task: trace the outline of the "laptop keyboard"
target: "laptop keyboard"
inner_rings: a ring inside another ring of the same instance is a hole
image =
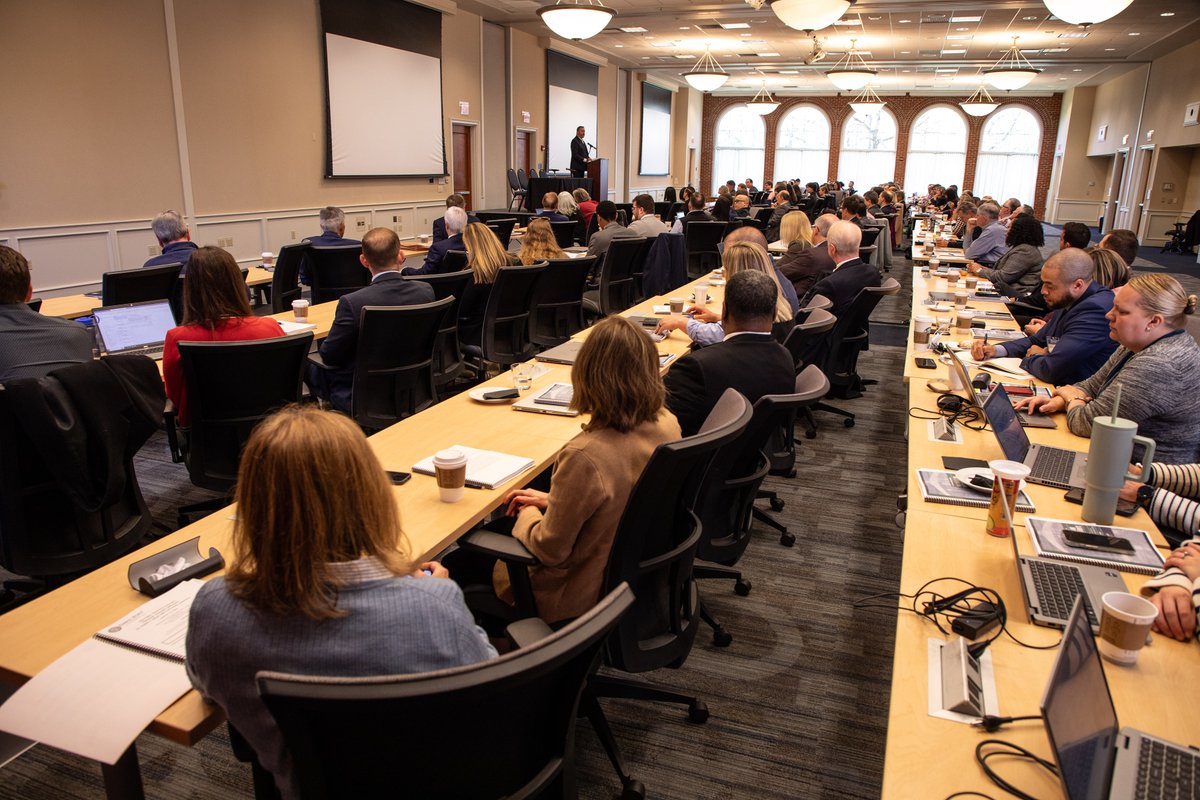
[[[1196,796],[1194,792],[1200,788],[1200,755],[1144,737],[1140,742],[1138,769],[1135,798],[1169,798],[1190,799]]]
[[[1080,572],[1075,567],[1042,561],[1029,561],[1030,574],[1037,593],[1040,610],[1043,614],[1063,620],[1068,619],[1076,597],[1082,596],[1089,623],[1094,628],[1098,626],[1098,622],[1088,600]]]
[[[1056,448],[1039,447],[1034,462],[1031,466],[1031,473],[1044,481],[1052,481],[1065,486],[1069,484],[1075,457],[1075,452]]]

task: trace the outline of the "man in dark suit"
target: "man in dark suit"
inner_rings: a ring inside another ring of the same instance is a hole
[[[422,281],[406,281],[398,271],[405,260],[397,234],[389,228],[375,228],[368,232],[362,242],[361,263],[373,274],[370,285],[340,298],[329,334],[319,348],[321,358],[332,370],[310,369],[310,383],[318,394],[329,399],[335,409],[349,413],[351,408],[351,394],[361,309],[365,306],[403,306],[433,302],[435,298],[432,287]]]
[[[787,190],[780,190],[775,193],[775,207],[769,219],[766,234],[768,242],[773,242],[779,240],[779,231],[782,220],[785,215],[795,209],[790,205],[791,195]]]
[[[322,232],[319,236],[306,238],[303,242],[315,248],[322,248],[352,246],[361,244],[358,240],[345,238],[345,213],[338,207],[329,206],[322,209],[319,213],[319,222]],[[299,279],[302,284],[309,285],[309,280],[307,272],[307,263],[302,263],[299,273]]]
[[[866,204],[863,198],[856,195],[848,195],[842,200],[841,213],[841,218],[854,224],[861,229],[866,213]]]
[[[12,248],[0,245],[0,383],[23,378],[39,378],[60,367],[92,361],[93,334],[79,323],[42,315],[26,305],[32,294],[31,274],[28,262],[21,253]]]
[[[588,158],[588,147],[584,139],[586,132],[584,126],[577,127],[576,137],[572,139],[570,144],[571,154],[570,170],[573,176],[577,178],[585,177]]]
[[[467,223],[467,214],[463,209],[456,206],[448,207],[444,216],[448,237],[439,242],[434,243],[427,252],[422,266],[418,268],[410,267],[403,270],[404,275],[419,275],[434,274],[446,271],[442,266],[447,253],[452,250],[466,250],[462,235]]]
[[[666,406],[678,419],[684,437],[696,434],[726,388],[734,388],[753,403],[765,394],[782,394],[794,392],[794,358],[771,335],[778,291],[774,282],[765,273],[745,270],[733,276],[726,285],[723,312],[725,336],[723,341],[688,354],[673,364],[663,379],[667,390]]]
[[[854,299],[863,288],[881,286],[880,271],[873,265],[865,263],[858,257],[863,229],[852,222],[841,221],[833,224],[829,230],[827,243],[830,257],[835,265],[834,271],[814,284],[800,304],[802,308],[816,294],[823,295],[832,302],[831,313],[839,317],[846,313]]]
[[[804,246],[803,242],[793,242],[777,264],[777,270],[791,283],[799,298],[805,297],[811,287],[818,281],[833,272],[836,266],[830,256],[827,244],[827,235],[832,225],[838,221],[834,214],[821,214],[813,224],[813,241],[811,246]]]
[[[181,215],[174,211],[168,210],[157,215],[152,222],[152,229],[162,249],[162,254],[150,258],[143,264],[143,268],[163,266],[170,264],[182,264],[181,274],[186,273],[186,266],[192,252],[199,248],[190,238],[190,232]]]
[[[445,225],[445,217],[436,219],[432,224],[432,242],[435,243],[445,240],[448,236]],[[462,194],[454,193],[447,197],[445,202],[447,209],[454,207],[465,209],[466,201]],[[475,223],[481,221],[476,217],[468,212],[467,220],[467,224]]]

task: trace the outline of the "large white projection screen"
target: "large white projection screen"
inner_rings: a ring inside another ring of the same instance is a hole
[[[598,67],[549,50],[546,54],[548,82],[547,93],[547,153],[546,168],[556,171],[569,172],[571,159],[570,144],[579,126],[586,127],[585,141],[596,144],[598,77]],[[589,157],[608,157],[612,154],[599,153],[589,150]]]
[[[639,175],[665,175],[669,174],[672,93],[668,90],[643,81],[642,92],[641,147],[640,152]]]

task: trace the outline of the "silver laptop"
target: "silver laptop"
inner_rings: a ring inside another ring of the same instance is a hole
[[[965,365],[954,353],[950,354],[958,367],[952,366],[951,370],[956,370],[966,383],[972,403],[976,406],[981,408],[990,392],[976,390],[970,380]],[[1048,428],[1052,429],[1057,427],[1056,423],[1047,415],[1030,413],[1013,409],[1018,421],[1022,427]],[[995,380],[993,375],[993,383],[999,384],[1000,380]]]
[[[139,303],[98,308],[93,313],[101,353],[105,355],[144,355],[157,359],[161,358],[166,333],[176,325],[169,303],[165,299]]]
[[[1200,794],[1200,752],[1127,727],[1120,729],[1101,660],[1080,604],[1072,612],[1040,706],[1067,800],[1194,798]]]
[[[1076,565],[1052,559],[1024,556],[1019,553],[1015,535],[1010,535],[1028,618],[1031,623],[1048,627],[1062,628],[1067,625],[1070,612],[1078,597],[1084,597],[1084,611],[1093,630],[1099,632],[1099,611],[1103,594],[1110,591],[1128,591],[1123,578],[1117,570],[1089,565]]]
[[[514,410],[564,416],[578,416],[579,412],[570,408],[570,404],[573,394],[573,386],[568,383],[554,383],[535,394],[529,395],[519,400],[511,406]]]
[[[573,365],[583,344],[581,341],[570,340],[559,345],[537,354],[535,360],[548,363]]]
[[[1028,480],[1033,483],[1065,489],[1084,486],[1084,472],[1086,460],[1086,453],[1030,443],[1007,393],[998,383],[995,390],[990,393],[982,408],[1006,458],[1027,465],[1031,470]]]

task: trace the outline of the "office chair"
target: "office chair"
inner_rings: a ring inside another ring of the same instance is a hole
[[[186,437],[180,435],[174,411],[166,415],[168,440],[174,463],[186,463],[191,482],[198,487],[229,494],[236,483],[241,451],[253,428],[275,409],[301,400],[301,383],[307,355],[313,341],[313,333],[305,332],[264,340],[221,342],[178,342],[191,417]],[[181,528],[192,514],[216,510],[229,502],[227,495],[216,499],[180,508],[177,512]]]
[[[752,227],[756,228],[765,234],[767,229],[767,222],[759,219],[756,217],[745,217],[741,219],[741,227]]]
[[[521,185],[515,171],[511,167],[507,171],[507,179],[510,192],[510,200],[507,207],[510,212],[520,207],[524,200],[525,194],[525,189]]]
[[[628,237],[612,239],[600,265],[599,289],[586,291],[583,295],[583,307],[585,314],[592,318],[603,317],[626,310],[636,303],[635,273],[643,272],[645,259],[653,240],[645,237]]]
[[[360,310],[358,343],[355,354],[351,401],[351,416],[365,432],[376,432],[433,405],[437,400],[433,371],[435,340],[448,308],[455,304],[455,298],[448,297],[431,303],[403,306],[365,306]],[[317,353],[309,355],[308,362],[322,369],[330,369]]]
[[[30,309],[36,312],[40,312],[42,306],[43,300],[42,298],[31,298],[27,304]]]
[[[577,222],[573,220],[567,220],[565,221],[555,221],[549,223],[552,229],[557,243],[560,248],[567,248],[575,246],[575,235]]]
[[[306,257],[308,262],[308,273],[311,289],[311,300],[313,304],[329,302],[370,284],[372,274],[359,260],[362,250],[360,244],[334,247],[310,247]]]
[[[796,324],[800,324],[806,321],[814,310],[827,310],[832,308],[832,301],[826,296],[820,294],[816,294],[811,296],[805,306],[798,311],[795,320]]]
[[[531,341],[541,347],[552,347],[564,342],[577,332],[585,327],[583,316],[583,295],[587,277],[597,263],[597,256],[580,258],[552,259],[547,261],[547,269],[540,279],[534,296],[533,321]]]
[[[576,798],[575,727],[583,687],[609,634],[634,603],[630,587],[620,583],[585,614],[555,633],[535,619],[514,626],[513,636],[522,646],[493,660],[426,673],[347,678],[295,675],[264,671],[257,674],[258,694],[277,724],[293,762],[302,797],[381,797],[401,795],[425,798]]]
[[[458,271],[405,277],[406,280],[421,281],[433,287],[435,300],[452,298],[453,302],[446,309],[438,330],[434,345],[433,379],[435,387],[440,388],[452,383],[465,367],[459,345],[458,332],[458,306],[467,286],[473,279],[473,272],[468,269]]]
[[[882,231],[882,227],[866,225],[861,228],[862,234],[859,250],[859,258],[865,262],[870,263],[872,256],[877,249],[876,242]]]
[[[448,273],[455,273],[468,269],[469,255],[467,251],[463,250],[450,250],[445,253],[437,274]]]
[[[531,358],[535,350],[530,340],[531,314],[537,283],[547,268],[545,261],[529,266],[509,266],[500,268],[490,292],[483,317],[481,346],[467,345],[462,348],[468,364],[475,369],[477,377],[482,380],[486,373],[485,363],[494,363],[504,367]]]
[[[102,276],[102,305],[107,306],[120,305],[158,300],[170,300],[175,289],[183,265],[179,264],[169,264],[161,266],[105,272]]]
[[[729,223],[717,221],[710,222],[694,221],[684,225],[685,248],[687,255],[687,267],[689,276],[695,278],[703,275],[721,266],[721,253],[718,246],[723,238]]]
[[[500,242],[503,248],[507,250],[510,244],[513,230],[517,223],[516,217],[506,217],[504,218],[489,219],[486,224],[493,230]]]
[[[837,318],[824,308],[815,308],[809,311],[805,320],[797,323],[783,344],[792,355],[795,362],[798,375],[818,359],[825,346],[825,340],[837,322]],[[816,425],[811,408],[806,407],[801,412],[805,420],[806,430],[806,438],[813,439],[816,435]],[[820,298],[825,299],[820,294],[813,299]]]
[[[291,310],[292,302],[302,297],[302,288],[299,283],[299,272],[311,246],[306,243],[300,242],[281,246],[277,255],[271,285],[272,313],[281,313]]]

